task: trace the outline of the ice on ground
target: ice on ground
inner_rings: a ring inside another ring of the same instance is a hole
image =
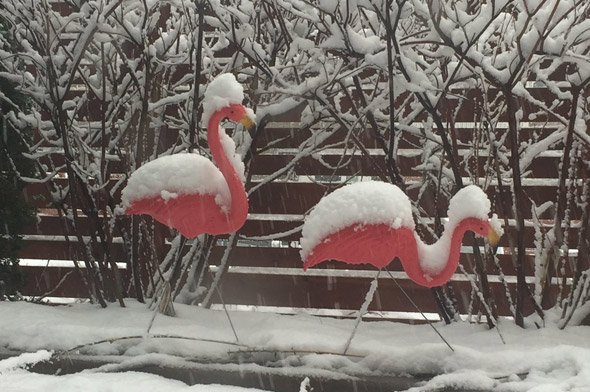
[[[178,317],[157,316],[149,336],[145,332],[153,314],[145,305],[127,299],[125,309],[114,306],[103,309],[91,304],[51,307],[21,302],[0,304],[0,346],[21,351],[66,350],[82,344],[111,339],[106,343],[84,347],[76,351],[81,354],[108,355],[105,359],[121,358],[127,362],[167,366],[193,363],[194,358],[214,364],[216,370],[231,366],[231,370],[256,369],[267,372],[275,370],[288,375],[332,378],[371,375],[406,375],[429,374],[433,376],[432,385],[460,385],[472,388],[494,384],[497,391],[509,392],[539,389],[555,392],[585,391],[590,383],[590,326],[570,326],[563,330],[556,327],[560,312],[546,312],[547,327],[522,329],[510,321],[500,321],[500,329],[506,344],[502,343],[497,332],[482,325],[459,322],[448,326],[437,324],[438,329],[454,348],[453,353],[427,325],[411,325],[385,321],[360,324],[348,352],[352,357],[340,355],[356,321],[312,317],[304,315],[290,316],[251,312],[229,312],[240,340],[238,346],[224,312],[176,304]],[[283,351],[285,355],[273,363],[274,368],[244,363],[227,364],[228,352],[253,349]],[[24,383],[30,374],[17,369],[10,378],[0,375],[0,391],[7,391],[7,380]],[[31,376],[30,381],[38,380],[41,386],[52,385],[53,381]],[[200,341],[196,339],[217,339],[227,344]],[[139,375],[158,384],[158,377]],[[82,375],[90,380],[98,380],[99,375]],[[59,378],[68,382],[87,379]],[[171,387],[188,388],[182,384],[171,384]],[[115,338],[131,336],[138,338],[121,340]],[[168,335],[170,338],[158,338],[154,335]],[[48,388],[18,390],[50,390]]]
[[[414,223],[411,204],[407,196],[396,186],[388,183],[377,181],[367,181],[350,184],[336,190],[320,200],[305,220],[302,230],[301,247],[301,256],[304,261],[314,247],[328,236],[354,224],[386,224],[394,228],[407,227],[414,230]]]
[[[228,205],[231,199],[226,180],[215,165],[205,157],[192,153],[179,153],[174,155],[162,156],[143,165],[131,174],[126,187],[122,190],[122,202],[123,208],[128,208],[134,201],[145,198],[158,196],[166,200],[176,197],[180,194],[207,194],[220,195],[219,201],[223,205]]]

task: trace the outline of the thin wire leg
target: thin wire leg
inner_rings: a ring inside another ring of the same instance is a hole
[[[416,310],[421,314],[424,319],[428,324],[443,341],[447,345],[451,351],[456,352],[447,340],[446,340],[438,330],[430,321],[420,309],[417,305],[407,293],[401,286],[391,272],[385,267],[385,270],[397,286],[402,292]]]

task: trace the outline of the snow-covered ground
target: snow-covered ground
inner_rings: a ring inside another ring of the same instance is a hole
[[[257,389],[249,389],[224,385],[198,385],[188,386],[182,382],[168,379],[147,373],[137,372],[111,373],[80,373],[58,376],[38,374],[19,369],[9,370],[3,367],[5,361],[0,361],[0,387],[3,392],[22,392],[29,391],[33,392],[46,391],[75,392],[95,392],[114,391],[137,392],[157,391],[176,392],[184,391],[197,392],[261,392]]]
[[[157,315],[148,335],[147,330],[154,314],[141,304],[128,300],[126,310],[113,305],[104,310],[90,304],[53,307],[22,303],[0,303],[0,348],[30,352],[31,358],[22,357],[0,361],[0,391],[59,390],[109,390],[108,386],[127,386],[123,390],[149,390],[244,391],[235,387],[187,386],[180,382],[138,372],[112,373],[148,365],[181,366],[198,363],[222,369],[254,369],[279,372],[300,377],[302,382],[307,377],[339,378],[384,375],[433,375],[433,379],[411,391],[437,390],[446,386],[476,390],[509,392],[532,391],[590,391],[590,327],[573,326],[561,331],[548,320],[546,328],[521,330],[508,320],[502,323],[499,331],[489,330],[483,325],[456,323],[449,326],[435,325],[455,350],[450,350],[428,325],[411,325],[388,322],[362,322],[345,357],[341,354],[353,328],[354,320],[341,320],[300,315],[292,316],[242,312],[230,313],[239,341],[235,336],[224,312],[176,305],[177,318]],[[27,371],[24,365],[43,359],[50,354],[40,350],[49,350],[55,355],[91,354],[114,363],[73,375],[61,376],[38,375]],[[237,363],[238,354],[246,355],[259,363]],[[279,352],[279,356],[253,355],[253,350]],[[63,352],[78,346],[84,346],[67,353]]]

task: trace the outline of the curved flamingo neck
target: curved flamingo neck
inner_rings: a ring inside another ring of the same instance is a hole
[[[440,286],[448,282],[457,269],[459,263],[462,240],[465,232],[469,230],[469,225],[467,220],[463,220],[453,226],[446,227],[441,237],[434,244],[425,244],[415,232],[415,245],[412,250],[404,255],[400,255],[400,260],[407,275],[415,282],[420,285],[428,287],[435,287]],[[446,262],[442,268],[439,267],[441,257],[446,257]]]
[[[215,162],[227,183],[231,198],[231,201],[227,218],[230,231],[234,231],[240,228],[246,219],[248,211],[248,204],[244,186],[236,170],[230,161],[222,144],[220,132],[222,132],[220,125],[221,120],[227,116],[226,107],[213,113],[209,119],[207,137],[212,156]]]

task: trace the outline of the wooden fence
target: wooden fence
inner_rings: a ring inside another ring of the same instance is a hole
[[[301,312],[340,316],[352,315],[359,309],[376,271],[366,266],[352,266],[331,262],[304,272],[299,254],[299,230],[304,216],[326,193],[351,177],[359,179],[379,178],[386,170],[386,158],[373,131],[368,129],[357,137],[364,149],[353,148],[345,152],[337,147],[318,152],[327,166],[318,161],[318,154],[301,159],[287,177],[282,177],[260,187],[250,195],[250,215],[245,225],[239,232],[238,246],[230,253],[229,268],[222,281],[221,290],[223,300],[230,308],[264,310],[288,313]],[[74,272],[72,259],[85,260],[77,245],[78,238],[65,236],[62,220],[49,202],[51,197],[44,185],[32,184],[26,190],[27,197],[39,210],[40,221],[25,232],[26,245],[20,254],[22,267],[27,276],[24,295],[84,298],[86,294],[78,273]],[[448,97],[441,106],[440,113],[453,113],[453,123],[445,124],[461,163],[461,172],[466,184],[473,178],[484,178],[490,168],[490,151],[473,149],[474,135],[482,132],[480,110],[484,98],[478,90],[457,91],[465,98],[456,112],[458,101]],[[515,238],[510,179],[501,185],[494,178],[486,187],[495,212],[510,223],[494,257],[484,256],[490,289],[500,315],[513,315],[507,291],[515,295],[516,274],[511,243]],[[251,187],[259,183],[261,178],[288,164],[299,151],[300,143],[308,138],[313,130],[299,128],[300,111],[294,110],[272,119],[257,137],[258,152],[253,157],[250,167],[252,175]],[[372,317],[411,320],[420,319],[416,306],[430,317],[437,318],[436,293],[410,282],[396,261],[389,266],[395,281],[385,272],[380,273],[378,292],[370,307]],[[526,261],[525,268],[528,283],[533,291],[534,277],[535,230],[533,226],[532,200],[538,205],[554,199],[558,191],[560,161],[563,156],[563,143],[553,149],[538,151],[522,180],[526,195],[524,200]],[[397,152],[397,161],[410,198],[416,200],[421,193],[422,216],[433,216],[446,210],[445,202],[435,199],[435,190],[429,188],[422,194],[417,186],[423,180],[424,170],[420,169],[423,138],[404,131]],[[462,313],[467,313],[473,300],[473,287],[479,285],[472,245],[465,241],[460,262],[466,271],[458,270],[450,284]],[[520,141],[546,137],[557,129],[558,124],[544,118],[537,121],[521,122]],[[113,240],[111,258],[120,263],[126,285],[131,277],[120,229]],[[212,274],[218,268],[227,236],[219,236],[209,261]],[[577,235],[582,212],[574,207],[570,212],[571,227],[568,239],[573,244],[578,244]],[[533,97],[550,103],[556,98],[549,90],[532,85],[526,87]],[[178,130],[164,128],[160,143],[166,148],[177,140]],[[552,294],[543,306],[553,306],[559,289],[559,279],[553,273],[549,289]],[[163,255],[170,246],[170,233],[161,226],[162,240],[158,254]],[[120,179],[122,167],[112,162],[110,186]],[[90,236],[91,224],[84,224],[86,217],[82,216],[78,234]],[[540,216],[542,228],[548,229],[554,225],[550,216]],[[345,135],[336,131],[325,143],[342,141]],[[524,119],[536,109],[523,101]],[[329,165],[337,165],[343,154],[349,162],[336,170]],[[581,166],[576,168],[579,182],[588,174]],[[564,263],[561,275],[571,278],[569,263]],[[577,257],[577,249],[569,249],[570,262]],[[66,183],[66,173],[59,173],[56,181]],[[533,313],[532,303],[526,302],[525,314]],[[508,127],[507,121],[497,125],[500,131]],[[500,93],[492,89],[486,93],[492,95]],[[221,302],[218,294],[214,301],[218,306]]]
[[[327,190],[353,175],[365,178],[378,176],[375,167],[384,165],[385,157],[367,131],[363,143],[368,148],[369,158],[356,151],[350,154],[350,164],[335,173],[311,157],[302,160],[295,168],[297,175],[265,184],[250,195],[250,214],[247,222],[240,232],[241,238],[230,256],[229,269],[222,282],[223,301],[229,305],[284,312],[305,311],[318,314],[343,315],[352,314],[361,304],[376,271],[365,266],[354,267],[337,263],[329,263],[305,272],[301,267],[298,245],[300,233],[294,230],[302,224],[304,214],[317,203]],[[26,232],[26,246],[21,253],[23,268],[28,277],[24,294],[37,296],[47,293],[52,296],[86,297],[79,276],[73,272],[73,263],[58,260],[70,260],[77,238],[65,238],[61,221],[54,209],[48,208],[43,200],[49,200],[47,192],[42,186],[32,185],[25,191],[40,210],[40,222]],[[405,291],[423,312],[436,314],[437,308],[432,292],[408,280],[397,262],[390,267],[397,282],[385,273],[381,273],[377,295],[370,308],[376,317],[407,319],[417,318],[416,309],[401,290]],[[260,137],[259,145],[267,145],[280,139],[273,147],[254,157],[251,167],[255,185],[259,176],[272,173],[289,162],[298,151],[297,146],[309,130],[298,129],[296,112],[271,123]],[[496,183],[491,183],[487,192],[501,218],[509,216],[509,225],[497,251],[497,266],[489,258],[486,266],[490,286],[500,315],[510,315],[510,305],[505,294],[506,288],[514,290],[516,280],[513,256],[510,252],[509,239],[514,236],[514,222],[509,211],[502,211],[502,193]],[[563,152],[559,149],[543,151],[535,158],[523,183],[527,195],[538,204],[554,198],[557,191],[559,162]],[[420,163],[420,141],[404,135],[398,153],[398,161],[411,198],[416,199],[419,191],[411,185],[419,182],[421,173],[414,168]],[[451,284],[464,311],[469,305],[472,285],[476,279],[472,249],[464,245],[461,261],[468,274],[458,271]],[[529,199],[527,201],[526,241],[527,253],[526,273],[529,285],[534,282],[534,233]],[[460,117],[456,122],[458,142],[465,141],[465,148],[459,149],[459,155],[474,153],[469,146],[474,124]],[[113,259],[122,263],[125,279],[129,279],[124,262],[127,258],[122,239],[115,237],[112,252]],[[535,132],[548,133],[554,130],[545,123],[523,123],[522,138]],[[219,237],[209,261],[213,273],[223,254],[223,237]],[[320,153],[327,162],[335,163],[343,153],[338,149],[328,149]],[[486,169],[487,153],[483,152],[472,161],[482,175]],[[434,215],[436,206],[430,195],[426,195],[421,204],[427,214]],[[576,244],[576,225],[580,212],[576,211],[571,216],[573,229],[569,239]],[[292,233],[275,239],[261,240],[255,238],[286,232]],[[551,290],[557,292],[557,279],[553,278]],[[89,228],[82,226],[83,235],[89,235]],[[570,249],[570,257],[576,257],[576,249]],[[57,290],[52,291],[62,279],[66,279]],[[546,220],[545,227],[550,228],[554,222]],[[509,196],[504,205],[512,206]],[[112,174],[113,182],[118,178],[117,172]],[[532,313],[529,303],[525,312]],[[78,255],[78,260],[84,260],[84,255]],[[466,180],[470,175],[463,169]],[[162,244],[167,249],[169,241]]]

